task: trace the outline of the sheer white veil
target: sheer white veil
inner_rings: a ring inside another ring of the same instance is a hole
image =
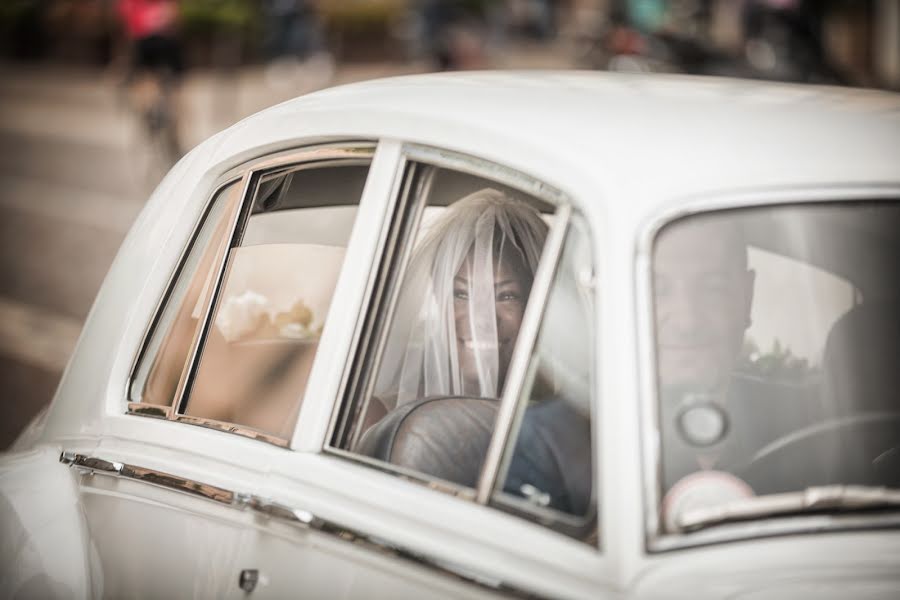
[[[375,394],[390,408],[421,398],[435,395],[497,397],[504,382],[507,357],[518,331],[518,323],[514,318],[503,321],[499,307],[503,302],[517,310],[515,292],[508,292],[497,279],[499,273],[513,273],[522,291],[521,308],[525,304],[548,230],[539,212],[525,201],[488,187],[451,204],[426,234],[414,252],[405,278],[375,386]]]

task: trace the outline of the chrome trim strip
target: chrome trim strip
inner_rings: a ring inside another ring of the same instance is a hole
[[[886,511],[876,514],[841,514],[837,513],[769,518],[762,520],[720,525],[699,531],[688,533],[659,535],[648,542],[647,550],[652,553],[666,552],[743,540],[785,536],[800,534],[804,535],[866,530],[900,529],[900,514],[893,509],[894,513],[890,514]]]
[[[249,161],[241,167],[241,171],[252,171],[256,173],[278,167],[291,166],[295,163],[312,163],[322,161],[340,160],[356,158],[367,161],[373,157],[376,147],[376,142],[370,141],[347,141],[316,145],[303,148],[292,149],[269,155]]]
[[[452,151],[415,144],[404,144],[404,153],[408,160],[419,162],[468,174],[492,180],[516,189],[557,206],[568,205],[567,197],[559,190],[537,179],[531,177],[512,168],[472,156]]]
[[[249,509],[263,517],[274,519],[323,533],[386,555],[412,562],[440,574],[490,590],[522,598],[539,598],[543,597],[492,577],[478,573],[467,567],[431,557],[365,533],[316,516],[308,511],[277,502],[259,495],[237,492],[183,478],[167,473],[66,451],[59,456],[60,462],[86,474],[99,474],[130,479],[198,497],[239,509]]]
[[[172,419],[172,407],[138,402],[128,402],[127,414],[138,415],[166,419]]]
[[[294,523],[302,526],[309,527],[319,522],[313,514],[305,510],[296,508],[258,496],[252,495],[246,498],[241,498],[247,507],[267,517],[273,518]]]
[[[528,370],[555,272],[560,258],[571,211],[570,205],[561,205],[558,209],[548,234],[533,284],[511,359],[506,382],[500,402],[493,432],[479,478],[476,491],[476,503],[487,504],[495,491],[506,454],[507,442],[516,420],[526,374]]]
[[[82,473],[111,475],[123,478],[131,479],[196,496],[224,504],[230,505],[235,504],[235,494],[229,490],[179,477],[168,473],[74,453],[63,450],[60,456],[60,462],[75,468]]]
[[[839,512],[849,509],[870,510],[900,510],[900,490],[881,487],[877,488],[866,486],[837,484],[811,487],[801,491],[770,494],[751,498],[745,498],[717,505],[690,509],[677,516],[676,523],[679,532],[690,532],[731,522],[744,521],[802,515],[804,511],[810,513],[818,511],[825,512],[833,510]]]
[[[652,295],[652,260],[653,244],[658,233],[668,224],[682,218],[716,211],[734,209],[754,209],[781,205],[820,204],[861,201],[897,200],[900,196],[900,185],[887,183],[877,183],[869,185],[859,185],[816,187],[804,186],[712,193],[697,197],[674,199],[671,209],[661,211],[638,230],[635,258],[634,280],[638,370],[640,440],[644,518],[645,549],[650,553],[753,538],[814,532],[893,527],[892,520],[876,519],[871,516],[818,517],[823,521],[814,521],[812,516],[797,517],[790,525],[784,519],[727,525],[689,534],[667,534],[662,531],[658,511],[661,501],[661,438],[658,428],[656,362],[654,336],[654,307]]]
[[[290,446],[288,440],[244,426],[202,417],[177,414],[170,418],[175,421],[208,428],[235,434],[269,443],[281,447],[286,448]]]

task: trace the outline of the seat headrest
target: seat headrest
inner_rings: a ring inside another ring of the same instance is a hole
[[[453,397],[442,396],[425,398],[397,407],[364,434],[356,451],[365,455],[468,487],[475,487],[490,441],[499,401],[491,398]]]

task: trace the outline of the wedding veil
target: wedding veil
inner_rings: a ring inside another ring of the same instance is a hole
[[[375,388],[375,394],[390,408],[421,398],[434,395],[499,397],[511,351],[548,229],[539,212],[525,201],[494,189],[486,187],[450,205],[425,235],[414,251],[400,295]]]

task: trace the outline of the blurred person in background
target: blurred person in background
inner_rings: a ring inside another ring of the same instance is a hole
[[[263,0],[261,6],[265,23],[265,48],[268,59],[287,57],[304,58],[321,49],[323,45],[321,33],[313,6],[308,0]]]
[[[150,142],[157,143],[166,163],[173,163],[182,155],[177,132],[177,89],[184,67],[181,44],[178,32],[179,0],[119,0],[118,9],[128,44],[131,58],[125,82],[131,93],[130,101],[140,115]]]
[[[264,24],[264,53],[270,62],[266,74],[267,81],[271,87],[298,87],[298,93],[327,85],[333,74],[335,62],[326,48],[321,20],[313,2],[309,0],[262,0],[260,5]]]
[[[119,0],[118,9],[131,50],[132,61],[130,67],[129,78],[133,78],[144,72],[153,71],[170,81],[176,79],[183,70],[183,64],[180,41],[177,34],[178,4],[177,0]]]
[[[835,68],[827,54],[824,41],[823,25],[827,8],[826,3],[806,0],[746,0],[741,16],[745,42],[744,47],[745,58],[757,76],[766,79],[811,83],[846,84],[846,77]]]
[[[486,62],[486,23],[482,3],[453,0],[419,0],[413,9],[417,14],[421,27],[422,42],[427,57],[438,70],[449,70],[483,68]]]

